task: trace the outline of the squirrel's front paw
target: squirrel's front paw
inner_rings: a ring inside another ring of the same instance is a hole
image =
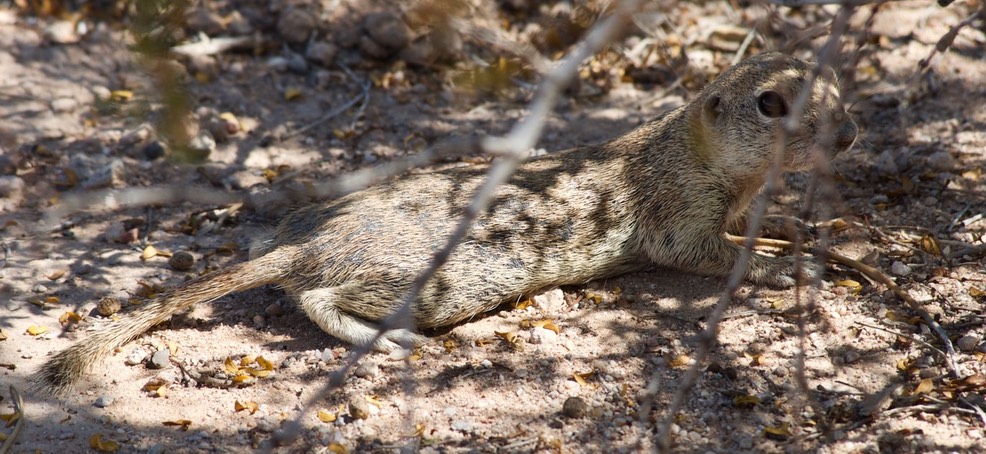
[[[758,254],[754,254],[751,258],[751,264],[747,277],[752,282],[777,287],[791,287],[799,283],[806,284],[820,277],[825,270],[808,256],[794,257],[790,256],[778,257],[770,257]]]

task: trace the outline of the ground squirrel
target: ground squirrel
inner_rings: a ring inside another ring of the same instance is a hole
[[[778,53],[756,56],[728,69],[687,104],[650,121],[612,141],[547,155],[524,163],[507,184],[499,188],[487,212],[479,217],[469,234],[425,288],[412,308],[415,327],[430,328],[454,324],[536,291],[641,270],[656,264],[708,275],[728,275],[742,249],[724,238],[725,227],[739,221],[765,182],[779,140],[783,140],[783,171],[810,170],[817,158],[850,148],[858,130],[843,108],[834,71],[823,69],[813,85],[796,133],[784,137],[782,124],[814,66]],[[48,392],[62,391],[84,375],[97,360],[183,309],[236,292],[268,284],[278,285],[296,298],[307,315],[330,335],[354,344],[367,344],[376,334],[378,322],[394,312],[409,286],[443,244],[485,175],[486,166],[475,166],[409,176],[328,202],[304,207],[286,216],[268,236],[252,245],[250,260],[187,282],[50,358],[36,375],[38,389]],[[756,283],[783,286],[795,285],[794,258],[753,254],[746,277]],[[405,329],[386,332],[373,347],[386,352],[424,339]],[[819,269],[808,265],[806,274],[814,275]]]

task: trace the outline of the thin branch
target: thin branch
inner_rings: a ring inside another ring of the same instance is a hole
[[[23,399],[17,389],[12,384],[9,388],[14,407],[15,413],[17,419],[13,430],[0,447],[0,454],[4,454],[8,453],[14,444],[20,432],[26,423]]]

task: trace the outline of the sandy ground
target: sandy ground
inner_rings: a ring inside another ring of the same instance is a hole
[[[24,423],[11,452],[92,452],[91,438],[97,434],[120,452],[248,452],[271,445],[273,436],[312,398],[321,414],[304,414],[300,439],[276,452],[388,452],[411,446],[427,452],[632,452],[652,450],[657,426],[695,352],[695,341],[726,281],[660,269],[548,292],[523,309],[509,307],[437,333],[406,362],[379,353],[366,356],[338,389],[326,391],[328,377],[348,360],[353,348],[322,333],[282,292],[269,287],[231,295],[170,320],[97,366],[81,388],[60,399],[29,394],[29,375],[50,355],[86,335],[84,327],[100,319],[96,304],[107,298],[139,303],[142,289],[172,286],[209,269],[245,260],[250,237],[275,222],[283,206],[248,208],[182,203],[127,209],[97,208],[65,216],[54,229],[37,230],[59,199],[99,192],[107,169],[116,188],[192,185],[219,191],[263,191],[288,184],[318,181],[401,156],[450,138],[502,133],[525,114],[534,80],[516,74],[497,94],[477,94],[457,76],[479,58],[494,62],[498,53],[468,39],[451,64],[412,65],[402,56],[373,60],[354,38],[367,11],[399,11],[385,2],[210,2],[205,19],[240,14],[264,44],[184,64],[196,118],[204,130],[223,112],[233,112],[243,129],[221,139],[204,162],[188,165],[157,156],[146,126],[160,120],[162,105],[149,72],[127,48],[133,41],[116,19],[87,18],[84,36],[58,35],[58,17],[36,17],[0,2],[0,230],[6,252],[0,279],[0,416],[14,413],[9,384],[24,394]],[[871,8],[854,13],[845,43],[844,88],[861,131],[856,147],[834,159],[835,183],[820,190],[810,220],[845,219],[849,227],[832,235],[832,250],[883,269],[933,315],[957,347],[958,378],[949,375],[941,341],[896,295],[849,268],[830,264],[821,286],[780,291],[744,285],[732,299],[713,351],[671,432],[676,451],[975,452],[985,443],[983,249],[948,258],[955,251],[982,244],[986,225],[981,172],[986,162],[986,35],[980,18],[921,76],[915,70],[942,35],[982,5],[962,0],[943,10],[926,2],[889,3],[865,26]],[[683,101],[734,54],[717,49],[708,31],[763,23],[764,9],[713,4],[668,6],[663,11],[678,28],[659,42],[685,42],[690,60],[673,70],[657,63],[630,69],[645,32],[627,37],[590,65],[550,118],[539,147],[552,150],[608,139]],[[754,51],[794,46],[793,53],[807,56],[825,38],[797,40],[811,27],[828,23],[834,10],[781,10]],[[293,28],[277,26],[290,4],[314,14],[317,39],[335,47],[334,64],[296,63],[307,47],[288,39]],[[554,2],[539,10],[507,7],[525,2],[504,2],[500,16],[474,13],[477,25],[505,23],[512,38],[530,39],[545,16],[569,14]],[[227,375],[224,360],[263,356],[274,370],[240,387],[212,387],[188,374]],[[371,81],[368,100],[296,137],[278,139],[361,94],[365,81]],[[792,176],[774,211],[800,213],[809,179]],[[176,271],[162,255],[142,259],[148,244],[165,253],[188,252],[196,260],[189,271]],[[245,31],[204,19],[187,28],[219,37]],[[141,356],[168,350],[163,369],[149,369]],[[64,328],[58,318],[69,311],[87,319]],[[683,76],[675,87],[662,78],[668,70]],[[549,319],[558,332],[529,324]],[[147,391],[152,382],[165,383],[162,391]]]

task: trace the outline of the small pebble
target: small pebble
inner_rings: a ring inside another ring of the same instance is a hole
[[[338,50],[336,46],[330,43],[319,41],[311,43],[308,47],[305,54],[306,58],[325,67],[331,67],[335,60]]]
[[[861,356],[860,353],[854,350],[852,350],[845,353],[844,358],[845,364],[850,364],[855,362],[860,359]]]
[[[44,29],[43,34],[46,39],[57,44],[71,44],[79,41],[80,37],[76,32],[75,24],[71,21],[67,20],[61,20],[53,23]]]
[[[252,319],[253,322],[255,326],[259,327],[263,327],[265,325],[266,321],[264,317],[260,315],[255,315]]]
[[[365,361],[359,365],[354,372],[357,377],[369,379],[373,378],[379,374],[379,365],[372,361]]]
[[[315,21],[316,15],[302,9],[296,8],[288,8],[281,13],[276,26],[279,33],[287,42],[295,44],[301,44],[308,40],[310,34],[315,29],[316,23]]]
[[[34,286],[32,290],[35,293],[41,294],[47,292],[48,288],[44,285],[39,283]]]
[[[269,305],[265,308],[265,314],[270,317],[277,317],[281,316],[285,313],[283,308],[279,302],[276,302]]]
[[[108,317],[113,315],[119,312],[122,308],[122,304],[119,299],[115,298],[108,297],[100,300],[96,308],[97,312],[104,317]]]
[[[148,369],[162,369],[169,365],[170,359],[170,352],[166,349],[156,351],[152,356],[150,360],[147,364]]]
[[[141,152],[144,158],[149,161],[153,161],[166,155],[167,151],[167,147],[160,141],[155,140],[147,144],[142,148]]]
[[[94,405],[99,408],[105,408],[111,405],[114,401],[113,397],[107,396],[100,396],[95,400]]]
[[[142,348],[137,347],[133,349],[127,356],[124,361],[125,364],[129,366],[134,366],[142,363],[146,361],[148,355],[147,351]]]
[[[926,161],[929,167],[936,170],[943,171],[950,171],[956,166],[955,160],[949,152],[945,151],[941,151],[929,155]]]
[[[906,276],[910,274],[912,270],[908,265],[900,261],[894,261],[891,266],[891,274],[898,276]]]
[[[356,419],[367,419],[370,415],[369,405],[362,396],[352,396],[348,403],[349,415]]]
[[[74,98],[60,98],[56,99],[51,102],[51,109],[56,113],[65,113],[73,111],[78,107],[78,103]]]
[[[193,267],[195,260],[191,254],[185,251],[177,251],[169,258],[168,263],[174,270],[181,271],[188,271]]]
[[[969,335],[964,335],[957,340],[957,346],[960,350],[969,352],[974,351],[979,342],[979,338],[977,336]]]
[[[207,157],[216,147],[216,142],[211,133],[206,130],[201,130],[189,143],[189,149],[202,157]]]
[[[587,412],[587,404],[581,397],[570,397],[563,403],[562,413],[565,417],[574,419],[583,418]]]

